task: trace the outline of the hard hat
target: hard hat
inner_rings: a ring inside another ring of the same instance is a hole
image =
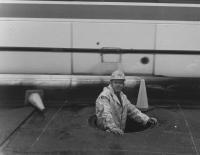
[[[119,70],[117,70],[113,72],[111,76],[110,80],[116,80],[114,79],[118,80],[116,79],[121,80],[125,80],[125,76],[123,72]]]

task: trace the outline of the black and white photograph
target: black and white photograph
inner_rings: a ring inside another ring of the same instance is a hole
[[[0,0],[0,155],[200,155],[200,13],[200,0]]]

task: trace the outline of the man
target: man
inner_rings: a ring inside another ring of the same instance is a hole
[[[127,116],[139,123],[140,123],[145,126],[149,126],[154,125],[158,122],[155,118],[151,118],[146,115],[139,110],[132,104],[130,102],[122,91],[124,87],[125,77],[124,73],[122,71],[116,70],[118,71],[113,72],[111,76],[110,83],[109,87],[105,87],[98,97],[96,101],[96,107],[97,125],[100,129],[116,134],[123,135],[125,128],[126,124]]]

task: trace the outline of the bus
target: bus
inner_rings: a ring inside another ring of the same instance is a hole
[[[2,0],[0,3],[0,68],[1,80],[10,84],[8,78],[12,78],[14,84],[35,82],[35,78],[45,81],[55,78],[62,82],[61,77],[70,79],[86,76],[92,79],[97,78],[93,81],[101,81],[99,77],[108,75],[113,71],[117,69],[123,70],[126,75],[135,76],[169,77],[200,78],[200,11],[200,2],[196,0],[177,0],[173,1],[169,0],[119,0],[115,1],[111,0],[67,1],[47,0],[49,1],[35,0],[28,1],[16,0]]]

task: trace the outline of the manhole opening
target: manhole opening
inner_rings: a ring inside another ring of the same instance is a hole
[[[127,118],[125,130],[124,132],[127,133],[137,132],[141,132],[148,129],[149,128],[151,127],[149,126],[147,126],[146,124],[146,126],[141,123],[139,123],[129,118]]]
[[[128,118],[127,118],[125,130],[124,132],[126,133],[139,132],[146,130],[149,128],[152,128],[152,126],[145,126],[140,123],[139,123]],[[89,117],[88,122],[91,127],[98,129],[97,125],[96,121],[97,123],[97,120],[96,115],[93,115]]]
[[[90,126],[94,128],[98,128],[97,125],[97,120],[96,115],[93,115],[89,117],[88,122]]]

